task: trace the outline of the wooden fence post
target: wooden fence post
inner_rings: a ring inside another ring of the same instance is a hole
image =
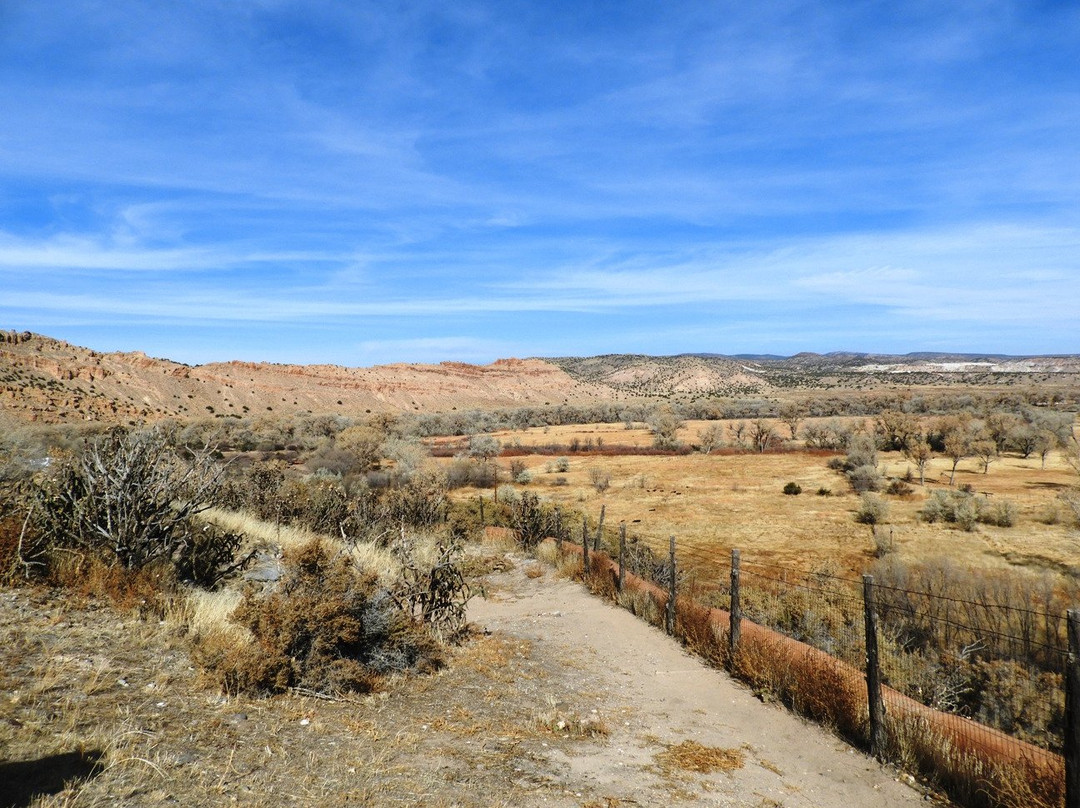
[[[596,533],[593,547],[594,551],[599,551],[601,548],[601,544],[602,532],[605,515],[606,505],[602,504],[599,518],[598,527]]]
[[[729,653],[733,657],[735,653],[740,639],[741,627],[740,580],[740,559],[741,555],[739,549],[732,549],[731,558],[729,628]]]
[[[588,576],[590,572],[589,547],[589,538],[586,518],[583,514],[582,538],[583,560],[583,567],[584,575]]]
[[[563,539],[562,518],[561,508],[556,505],[555,512],[555,535],[557,547],[561,555]]]
[[[1065,771],[1065,808],[1080,808],[1080,610],[1068,610],[1067,617],[1068,653],[1066,662],[1065,681],[1065,694],[1066,706],[1064,747]]]
[[[484,499],[482,494],[478,496],[479,502],[479,519],[481,527],[484,527],[486,524],[485,520],[484,503]]]
[[[665,617],[665,626],[666,632],[670,635],[674,634],[675,628],[675,620],[677,588],[677,572],[675,550],[675,535],[669,536],[669,565],[670,575],[668,600]]]
[[[625,522],[620,524],[619,541],[619,564],[618,591],[622,592],[625,585],[625,566],[626,544],[626,527]]]
[[[863,576],[863,588],[865,627],[866,669],[870,733],[870,752],[881,761],[884,757],[886,737],[884,719],[884,707],[881,691],[878,645],[878,624],[873,595],[873,576],[868,574]]]

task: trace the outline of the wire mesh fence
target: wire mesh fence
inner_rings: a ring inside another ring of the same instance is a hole
[[[955,795],[967,794],[969,804],[1050,806],[1064,804],[1066,734],[1067,726],[1065,680],[1069,659],[1066,608],[1075,593],[1047,579],[1037,586],[995,575],[974,576],[935,569],[913,571],[898,564],[877,564],[869,589],[863,580],[839,575],[826,565],[810,572],[757,559],[739,559],[733,576],[731,554],[684,542],[677,544],[674,568],[665,553],[651,549],[660,542],[628,539],[622,554],[632,572],[667,590],[674,576],[680,599],[732,613],[733,584],[743,622],[738,647],[730,648],[722,660],[735,674],[871,749],[875,746],[870,714],[867,627],[872,613],[874,648],[885,716],[876,754],[930,774]],[[718,633],[730,635],[737,623],[729,616]],[[606,541],[613,558],[618,551],[614,541]]]

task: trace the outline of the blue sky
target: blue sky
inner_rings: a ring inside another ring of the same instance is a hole
[[[235,359],[354,365],[610,353],[861,351],[1080,352],[1080,6],[1074,2],[725,2],[541,0],[369,3],[358,0],[1,0],[0,34],[0,327],[33,330],[102,350],[140,350],[190,363]]]

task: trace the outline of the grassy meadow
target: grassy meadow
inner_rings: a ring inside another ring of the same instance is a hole
[[[628,533],[663,551],[671,534],[694,560],[706,565],[711,557],[726,558],[731,548],[740,548],[747,560],[768,561],[801,568],[816,568],[831,561],[841,573],[859,573],[875,556],[871,528],[854,520],[859,500],[844,476],[826,465],[836,453],[803,449],[800,442],[789,442],[787,450],[762,454],[721,449],[714,453],[664,456],[604,454],[617,445],[650,446],[653,438],[646,428],[627,429],[622,423],[536,428],[494,433],[505,448],[522,446],[527,452],[517,458],[531,474],[531,482],[513,487],[533,491],[552,502],[584,511],[593,522],[604,505],[608,527],[626,521]],[[1080,536],[1057,502],[1057,494],[1075,481],[1075,474],[1058,451],[1050,454],[1043,469],[1039,458],[1006,454],[991,463],[985,474],[975,457],[959,462],[955,486],[968,485],[992,501],[1008,500],[1017,507],[1018,519],[1012,528],[980,524],[970,533],[945,524],[921,522],[918,513],[933,489],[949,488],[951,460],[936,456],[926,469],[926,486],[919,485],[917,472],[899,452],[880,452],[879,465],[887,478],[902,478],[910,467],[914,477],[909,495],[881,495],[889,504],[888,520],[877,531],[891,531],[895,550],[901,559],[913,561],[944,557],[964,566],[999,568],[1006,565],[1061,571],[1074,567],[1080,557]],[[576,439],[582,449],[562,455],[570,461],[567,471],[555,471],[557,455],[527,453],[528,446],[569,445]],[[710,422],[690,421],[680,430],[679,439],[691,445]],[[491,496],[491,490],[462,489],[453,496]],[[793,496],[782,493],[786,482],[797,482],[803,493]],[[598,490],[593,478],[599,474],[611,476],[607,490]],[[776,423],[777,434],[788,434],[785,425]],[[497,462],[508,471],[510,459],[504,457]]]

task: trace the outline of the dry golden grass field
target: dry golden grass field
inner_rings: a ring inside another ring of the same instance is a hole
[[[532,482],[515,488],[532,490],[548,500],[584,511],[593,522],[606,505],[606,526],[626,521],[629,533],[664,551],[670,534],[697,559],[727,558],[732,547],[741,549],[746,559],[814,569],[831,560],[842,574],[860,572],[873,558],[874,545],[870,528],[853,519],[860,500],[841,473],[828,469],[829,454],[801,450],[778,453],[725,453],[666,456],[601,455],[583,451],[566,454],[570,468],[565,472],[553,471],[555,456],[529,453],[519,458],[532,474]],[[877,530],[891,531],[899,558],[912,561],[946,557],[963,566],[1000,567],[1006,565],[1061,571],[1080,565],[1080,534],[1057,502],[1058,494],[1077,480],[1060,453],[1052,453],[1043,470],[1038,457],[1001,456],[984,475],[975,457],[963,460],[957,469],[956,486],[966,484],[992,501],[1009,500],[1019,509],[1016,525],[1008,528],[979,524],[973,532],[920,521],[917,513],[934,488],[949,488],[950,460],[934,457],[926,472],[926,486],[919,485],[917,471],[910,495],[882,495],[889,503],[888,523]],[[622,423],[540,428],[494,433],[505,447],[570,443],[575,437],[582,443],[651,445],[651,435],[644,429],[626,429]],[[898,452],[879,453],[879,465],[888,477],[902,477],[911,464]],[[680,440],[692,444],[708,422],[688,422],[680,432]],[[610,473],[610,488],[598,492],[590,479],[594,468]],[[790,497],[781,492],[788,481],[801,485],[802,494]],[[474,489],[458,492],[459,496],[491,495]],[[778,434],[787,434],[786,427],[776,424]],[[830,496],[818,495],[818,489],[829,489]],[[510,460],[502,458],[499,465],[506,469]]]

